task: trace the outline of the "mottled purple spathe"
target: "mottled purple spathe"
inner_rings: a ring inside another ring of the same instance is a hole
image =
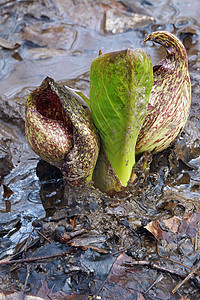
[[[75,186],[90,181],[92,177],[93,170],[95,166],[99,151],[99,138],[91,117],[89,110],[83,107],[76,99],[72,97],[64,86],[60,86],[52,79],[48,77],[42,82],[40,87],[36,88],[29,96],[26,105],[26,114],[25,131],[28,142],[32,149],[44,160],[60,168],[68,183]]]
[[[189,115],[191,103],[191,87],[188,69],[188,61],[186,49],[178,38],[169,32],[161,31],[150,33],[145,40],[146,41],[150,40],[160,44],[167,50],[167,57],[158,64],[154,66],[154,82],[148,105],[146,117],[136,143],[136,155],[147,151],[159,152],[167,148],[178,135],[184,127],[187,121]]]

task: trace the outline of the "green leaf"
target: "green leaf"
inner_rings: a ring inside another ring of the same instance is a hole
[[[126,50],[108,53],[101,55],[94,60],[91,65],[90,78],[90,107],[94,123],[100,134],[102,144],[109,162],[120,181],[122,186],[126,186],[131,176],[132,168],[135,163],[135,146],[138,135],[146,114],[147,106],[153,83],[153,71],[151,59],[147,53],[141,49],[131,50],[126,48]]]

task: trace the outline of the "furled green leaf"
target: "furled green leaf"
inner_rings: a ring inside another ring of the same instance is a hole
[[[90,107],[95,125],[99,131],[103,147],[109,162],[120,181],[122,186],[126,186],[130,178],[133,165],[135,164],[135,148],[136,140],[145,117],[148,102],[153,82],[153,71],[151,59],[147,53],[141,49],[131,50],[126,48],[126,50],[108,53],[101,55],[94,60],[91,65],[90,77],[91,81],[90,86]]]

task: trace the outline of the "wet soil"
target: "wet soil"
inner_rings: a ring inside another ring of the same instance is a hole
[[[1,1],[0,6],[0,180],[0,298],[22,299],[31,295],[41,299],[200,299],[199,252],[200,242],[199,238],[200,152],[200,44],[199,1],[128,1],[80,1],[43,0],[39,1]],[[73,189],[65,183],[59,171],[41,160],[32,152],[26,141],[24,133],[24,111],[27,95],[48,76],[73,88],[78,88],[89,95],[89,71],[91,61],[97,56],[100,49],[104,52],[120,49],[142,47],[149,53],[154,63],[158,62],[165,54],[161,47],[143,43],[144,37],[153,30],[167,30],[177,35],[187,48],[192,88],[192,101],[191,112],[185,129],[172,146],[161,153],[142,157],[135,167],[136,181],[122,192],[111,197],[90,186]],[[145,173],[142,165],[147,163],[148,167]]]

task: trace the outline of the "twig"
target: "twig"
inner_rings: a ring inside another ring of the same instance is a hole
[[[24,263],[32,262],[40,260],[46,260],[44,259],[54,258],[60,256],[64,256],[70,253],[73,250],[70,250],[65,252],[59,253],[58,253],[50,255],[38,257],[34,257],[22,259],[17,260],[5,261],[0,261],[0,265],[6,265],[19,263],[23,263],[26,262]]]
[[[198,240],[199,226],[199,222],[197,222],[196,228],[196,232],[194,246],[194,251],[196,252],[198,249]],[[196,204],[192,201],[193,204],[196,210],[197,214],[199,213],[199,210]]]
[[[50,240],[37,229],[34,227],[35,231],[36,230],[39,235],[40,235],[51,244],[52,244],[52,241]]]
[[[197,222],[196,231],[195,241],[194,248],[195,253],[198,249],[198,236],[199,226],[199,222]]]
[[[172,259],[161,254],[160,253],[158,247],[158,242],[157,244],[157,252],[158,256],[165,259],[170,261],[183,267],[188,269],[192,270],[192,267],[190,267],[179,262]],[[196,270],[197,273],[200,273],[200,271]]]
[[[78,236],[82,235],[87,232],[87,230],[83,228],[83,229],[78,230],[74,231],[69,234],[70,238],[72,239]]]
[[[26,278],[23,289],[23,293],[25,290],[27,285],[28,279],[30,275],[30,265],[27,265],[27,274]]]
[[[179,288],[189,280],[200,267],[200,259],[192,268],[191,272],[186,276],[184,280],[177,285],[172,291],[172,294],[176,293]]]
[[[97,297],[105,285],[106,282],[110,274],[111,270],[113,267],[113,266],[117,259],[117,257],[115,261],[114,259],[114,262],[113,262],[109,271],[108,274],[103,282],[98,290],[94,295],[94,299],[97,299]]]
[[[178,276],[182,278],[186,277],[185,276],[185,275],[183,272],[182,275],[179,271],[170,269],[163,266],[161,266],[158,264],[155,263],[157,262],[154,262],[149,266],[153,269],[155,269],[162,272],[166,272],[170,274]]]
[[[144,295],[145,295],[159,282],[164,278],[163,274],[162,273],[152,284],[143,294]]]
[[[24,252],[27,252],[28,244],[29,241],[32,234],[34,230],[34,229],[33,227],[29,235],[28,236],[28,237],[25,244]]]
[[[123,253],[128,250],[132,248],[133,244],[130,244],[132,245],[123,248],[117,251],[111,252],[108,253],[112,255],[113,255],[121,253]]]
[[[24,299],[25,298],[24,295],[25,290],[27,285],[28,279],[30,275],[30,265],[27,265],[27,273],[25,281],[22,292],[21,294],[23,295],[21,295],[22,297],[20,298]]]

